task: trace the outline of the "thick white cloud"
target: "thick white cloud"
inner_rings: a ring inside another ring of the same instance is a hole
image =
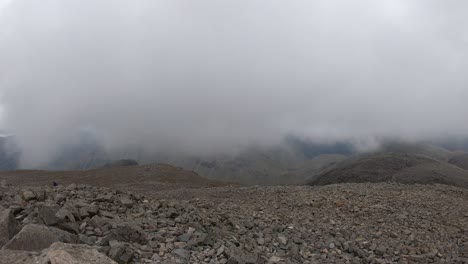
[[[468,82],[468,19],[464,12],[468,7],[468,2],[460,1],[395,0],[391,1],[274,1],[247,0],[235,1],[203,0],[199,1],[181,0],[154,1],[52,0],[35,1],[17,0],[9,3],[0,17],[0,88],[4,110],[4,126],[15,134],[25,152],[25,163],[38,164],[52,157],[63,143],[69,142],[80,129],[93,129],[111,149],[133,144],[166,151],[210,152],[230,150],[250,143],[271,144],[292,133],[314,140],[353,140],[364,142],[383,137],[418,139],[465,136],[468,132],[467,114]]]
[[[3,10],[7,8],[10,4],[11,0],[0,0],[0,15],[3,11]]]

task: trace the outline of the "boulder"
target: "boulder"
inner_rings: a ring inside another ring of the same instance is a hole
[[[53,243],[44,253],[45,255],[42,260],[41,264],[94,264],[117,264],[114,261],[101,253],[95,248],[85,245],[79,245],[59,243]]]
[[[134,204],[133,200],[127,197],[122,197],[120,200],[122,205],[128,208],[131,208]]]
[[[88,245],[92,245],[91,246],[95,244],[97,240],[96,237],[96,236],[89,237],[83,234],[79,234],[78,237],[79,235],[80,242]]]
[[[256,264],[258,260],[258,255],[248,252],[242,250],[238,248],[229,248],[226,252],[229,257],[228,262],[226,263],[233,264]]]
[[[57,227],[63,230],[64,230],[73,234],[79,234],[80,232],[80,228],[78,223],[77,222],[73,222],[71,223],[60,223]]]
[[[30,251],[40,251],[48,247],[52,244],[56,242],[73,243],[78,243],[78,237],[65,231],[52,227],[43,226],[34,224],[28,224],[5,245],[3,249],[19,250]]]
[[[90,216],[89,212],[88,212],[87,208],[79,208],[79,215],[81,218],[85,218]]]
[[[56,213],[59,211],[60,207],[58,206],[50,206],[44,205],[39,208],[38,217],[44,224],[48,226],[52,226],[58,224],[58,218],[56,217]]]
[[[66,195],[62,193],[58,193],[55,197],[55,201],[56,203],[60,203],[66,200]]]
[[[19,232],[20,228],[19,224],[16,220],[11,209],[3,209],[3,207],[0,207],[0,247],[2,247]]]
[[[129,247],[123,244],[118,244],[113,246],[109,251],[108,256],[120,264],[125,264],[130,262],[134,255],[134,251]]]
[[[67,189],[72,190],[76,190],[77,189],[77,185],[74,183],[70,184],[67,188]]]
[[[59,222],[76,222],[72,209],[63,207],[59,209],[55,215]]]
[[[97,206],[93,205],[86,205],[88,206],[84,206],[80,208],[79,209],[79,216],[82,218],[91,217],[98,214],[99,209]]]
[[[141,228],[134,224],[120,224],[113,230],[112,231],[112,239],[119,241],[129,242],[140,243],[144,244],[147,240],[145,234],[141,229]]]
[[[37,199],[36,198],[36,194],[33,191],[29,190],[25,190],[22,195],[23,199],[27,202],[33,200]]]
[[[11,264],[36,264],[41,263],[40,254],[38,253],[24,251],[10,250],[1,250],[0,253],[0,263]]]
[[[97,196],[94,200],[94,202],[107,202],[111,203],[113,202],[115,198],[114,195],[110,194],[101,194]]]
[[[91,226],[96,228],[100,228],[108,224],[108,221],[104,218],[100,217],[96,215],[92,217],[88,224]]]
[[[180,249],[176,249],[172,251],[172,254],[182,259],[189,259],[190,255],[190,251],[189,253],[187,250],[179,248]]]

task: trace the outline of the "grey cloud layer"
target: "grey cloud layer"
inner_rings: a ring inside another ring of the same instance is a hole
[[[133,145],[168,151],[210,152],[231,150],[250,143],[269,144],[277,142],[288,133],[319,141],[349,139],[364,142],[381,137],[416,139],[465,136],[468,132],[466,119],[468,91],[468,19],[464,13],[468,6],[466,1],[261,1],[255,0],[233,1],[204,0],[198,1],[139,1],[53,0],[35,1],[17,0],[9,2],[0,13],[0,91],[4,115],[2,125],[17,135],[20,145],[25,151],[25,162],[33,164],[44,162],[55,154],[61,145],[72,140],[80,129],[93,130],[110,149]]]

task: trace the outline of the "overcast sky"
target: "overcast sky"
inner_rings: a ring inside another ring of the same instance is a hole
[[[77,131],[93,131],[107,147],[117,148],[127,145],[143,146],[148,149],[207,153],[230,150],[250,144],[274,144],[290,133],[316,141],[351,140],[364,143],[387,137],[417,140],[439,138],[462,137],[468,135],[468,1],[448,0],[324,1],[234,0],[160,0],[156,1],[82,0],[0,0],[0,69],[1,127],[15,134],[25,154],[24,163],[39,164],[56,155],[60,146],[75,139]]]

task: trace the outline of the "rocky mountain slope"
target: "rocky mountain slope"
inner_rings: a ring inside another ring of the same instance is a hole
[[[380,152],[376,153],[372,153],[356,156],[341,163],[331,170],[320,175],[309,183],[315,185],[320,185],[340,183],[379,182],[417,183],[424,184],[437,184],[435,183],[445,184],[468,188],[468,171],[462,169],[451,164],[424,156],[406,153],[390,152]]]
[[[0,238],[3,248],[0,252],[0,263],[167,263],[402,263],[468,263],[468,190],[444,185],[406,185],[379,183],[375,184],[349,184],[309,187],[225,187],[181,189],[155,192],[145,195],[108,188],[71,184],[67,186],[47,187],[16,187],[0,188]]]

